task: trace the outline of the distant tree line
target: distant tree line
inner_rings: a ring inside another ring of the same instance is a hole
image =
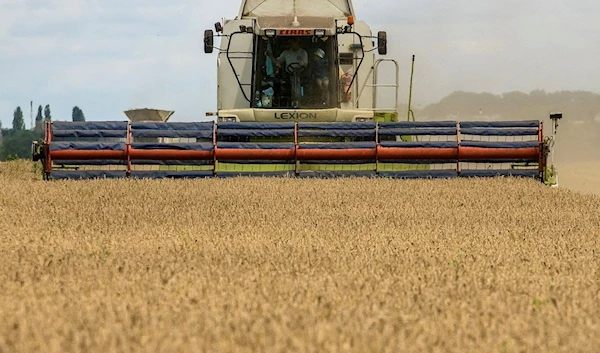
[[[12,128],[4,130],[0,122],[0,161],[13,159],[30,158],[31,154],[31,145],[34,140],[44,139],[44,123],[47,121],[52,121],[52,113],[49,103],[44,107],[41,105],[38,107],[34,126],[29,130],[26,129],[25,121],[23,111],[20,106],[15,109],[13,113]],[[85,121],[85,116],[82,110],[76,105],[72,110],[72,121],[82,122]]]

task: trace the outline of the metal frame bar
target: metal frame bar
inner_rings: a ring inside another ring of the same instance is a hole
[[[127,160],[126,173],[127,177],[131,177],[131,154],[132,132],[132,128],[131,124],[127,124],[127,132],[125,149],[126,149]]]
[[[543,125],[543,123],[541,120],[539,124],[538,136],[539,148],[542,152],[539,155],[539,161],[538,163],[540,175],[542,182],[545,181],[546,165],[546,155],[544,149]]]
[[[461,135],[461,131],[460,129],[461,127],[459,122],[457,122],[456,127],[456,131],[457,145],[459,150],[461,147],[461,140],[462,142]],[[457,175],[460,175],[461,171],[461,161],[459,160],[457,160],[457,167],[456,169]]]
[[[49,179],[50,175],[52,171],[52,161],[50,153],[50,145],[52,141],[52,131],[51,127],[52,121],[46,121],[45,126],[45,132],[44,155],[45,155],[44,162],[45,166],[44,167],[45,171],[44,175],[44,179]]]

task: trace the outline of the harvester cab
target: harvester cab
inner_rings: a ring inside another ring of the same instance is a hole
[[[350,176],[400,178],[437,178],[509,176],[530,177],[549,184],[557,183],[555,169],[547,161],[552,149],[559,115],[553,115],[552,136],[544,138],[543,121],[415,121],[410,109],[412,88],[406,121],[399,121],[398,109],[399,65],[395,60],[376,56],[387,54],[387,35],[383,31],[374,36],[368,25],[357,18],[350,0],[244,0],[237,18],[218,22],[204,34],[204,48],[207,53],[217,51],[217,108],[215,121],[174,122],[166,120],[172,115],[172,111],[149,109],[126,111],[129,121],[46,122],[44,140],[32,146],[33,159],[42,161],[45,177],[50,179],[115,178],[194,178],[240,176],[272,176],[327,177]],[[395,95],[386,101],[380,93],[383,89]],[[385,81],[378,78],[387,65]]]
[[[388,121],[397,121],[397,101],[387,107],[378,107],[377,90],[385,85],[377,85],[377,70],[381,63],[399,65],[393,60],[376,60],[375,51],[381,54],[387,54],[387,37],[385,32],[379,32],[375,37],[367,24],[356,20],[351,1],[330,1],[300,0],[292,2],[247,0],[242,2],[241,11],[235,19],[216,23],[215,30],[205,30],[204,46],[206,54],[218,50],[218,121],[243,122],[294,121],[327,122],[357,122],[373,121],[376,116]],[[398,71],[394,82],[384,87],[398,90]],[[221,38],[220,46],[215,46],[215,38]]]

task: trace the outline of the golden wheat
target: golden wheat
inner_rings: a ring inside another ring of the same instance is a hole
[[[542,186],[534,181],[509,179],[440,181],[251,179],[158,181],[113,180],[44,182],[32,174],[31,163],[17,162],[0,164],[0,352],[596,352],[600,346],[600,198]]]

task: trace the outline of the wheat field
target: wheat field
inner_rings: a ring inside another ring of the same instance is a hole
[[[356,179],[338,180],[251,179],[156,181],[115,180],[42,182],[32,171],[32,164],[24,162],[0,163],[0,352],[480,352],[598,352],[600,342],[600,197],[562,189],[549,189],[531,180],[502,179],[484,180],[424,180],[412,181]]]

